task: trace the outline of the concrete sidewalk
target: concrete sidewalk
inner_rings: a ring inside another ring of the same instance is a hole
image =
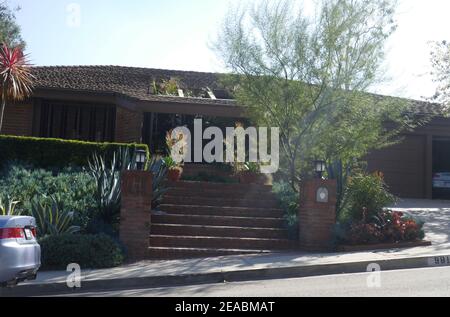
[[[96,290],[115,290],[131,288],[147,288],[210,283],[217,283],[261,279],[299,277],[348,273],[366,272],[369,264],[375,263],[379,265],[382,270],[388,270],[444,266],[450,265],[450,250],[437,250],[432,247],[420,247],[406,250],[393,250],[337,254],[311,254],[301,253],[273,254],[249,256],[233,256],[213,258],[165,261],[145,261],[116,268],[99,270],[82,270],[81,290],[70,290],[65,283],[69,273],[61,271],[55,272],[40,272],[36,281],[25,283],[13,289],[6,289],[0,290],[0,296],[29,296],[51,294],[63,294]]]
[[[100,270],[82,270],[82,279],[80,292],[85,292],[91,290],[102,290],[134,288],[145,288],[206,283],[215,283],[259,279],[312,276],[332,274],[366,272],[369,264],[376,263],[384,270],[445,266],[450,265],[450,202],[424,201],[415,201],[407,200],[399,203],[392,209],[405,211],[409,211],[426,222],[427,239],[433,242],[432,246],[403,249],[396,249],[349,253],[316,254],[306,253],[286,253],[266,254],[250,256],[231,256],[212,258],[165,261],[145,261],[116,268]],[[25,296],[75,292],[67,288],[66,279],[70,273],[60,271],[56,272],[40,272],[36,281],[25,283],[11,290],[0,290],[0,296]]]

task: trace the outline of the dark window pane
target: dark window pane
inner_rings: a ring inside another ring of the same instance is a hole
[[[39,137],[50,137],[66,139],[83,140],[87,141],[108,142],[114,141],[115,114],[115,110],[114,106],[85,104],[57,102],[53,102],[43,101],[40,107],[39,132]]]

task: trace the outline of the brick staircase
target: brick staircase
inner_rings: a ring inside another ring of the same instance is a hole
[[[153,212],[150,233],[150,243],[149,254],[150,258],[161,259],[200,257],[240,254],[249,254],[273,252],[285,250],[296,249],[296,241],[289,240],[283,217],[283,212],[278,206],[277,201],[271,191],[271,186],[247,184],[230,184],[182,181],[170,184],[170,188],[157,212]]]

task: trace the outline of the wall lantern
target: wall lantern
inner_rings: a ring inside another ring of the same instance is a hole
[[[139,170],[144,170],[145,165],[147,157],[146,151],[138,149],[138,150],[135,151],[136,159],[136,163],[138,171]]]
[[[314,161],[314,169],[316,176],[316,178],[321,179],[322,179],[323,173],[325,172],[326,168],[326,162],[322,160],[318,160]]]

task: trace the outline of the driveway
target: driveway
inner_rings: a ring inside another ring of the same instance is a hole
[[[432,200],[405,199],[400,201],[395,205],[391,207],[393,210],[400,211],[405,211],[410,213],[419,219],[425,222],[424,228],[426,233],[426,239],[432,242],[435,250],[438,251],[446,249],[450,249],[450,201]]]

